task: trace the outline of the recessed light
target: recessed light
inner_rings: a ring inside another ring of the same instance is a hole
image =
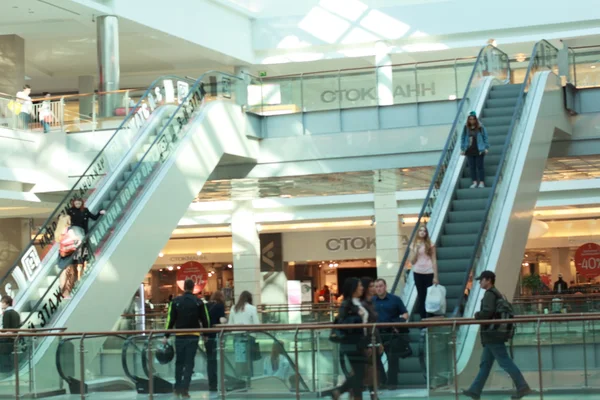
[[[201,256],[203,253],[201,251],[197,251],[196,254],[197,256]]]
[[[593,65],[589,67],[592,69],[595,69],[596,67],[597,66]]]
[[[161,252],[157,255],[162,258],[164,255],[165,254]]]

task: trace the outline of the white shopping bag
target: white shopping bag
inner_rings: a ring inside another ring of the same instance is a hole
[[[445,315],[446,311],[446,290],[444,286],[437,284],[439,285],[433,285],[428,288],[427,293],[425,304],[426,312],[431,314],[438,315]]]

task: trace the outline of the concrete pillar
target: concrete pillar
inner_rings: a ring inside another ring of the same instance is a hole
[[[563,276],[563,280],[568,283],[575,278],[571,275],[569,248],[555,248],[551,250],[551,260],[552,284],[558,280],[558,275],[560,272]]]
[[[241,67],[237,67],[236,66],[233,73],[243,80],[236,82],[235,88],[236,104],[242,106],[246,106],[248,103],[248,85],[250,85],[251,81],[250,75],[248,75],[249,71],[248,67]]]
[[[393,71],[391,58],[389,54],[385,54],[381,55],[376,55],[376,64],[378,105],[382,106],[393,105],[394,101]]]
[[[25,82],[25,48],[24,39],[16,35],[0,35],[0,53],[2,60],[0,63],[0,92],[14,96],[17,92],[21,90]]]
[[[231,223],[232,237],[232,250],[234,266],[234,286],[236,301],[242,291],[247,290],[252,294],[255,305],[261,303],[260,292],[261,281],[260,264],[260,257],[261,253],[259,236],[256,227],[253,206],[251,200],[234,201]]]
[[[566,44],[562,43],[562,46],[559,47],[558,60],[559,76],[563,76],[566,77],[566,82],[570,81],[571,77],[570,61],[569,56],[569,48]]]
[[[374,198],[376,245],[377,275],[380,278],[386,279],[390,288],[399,270],[401,261],[404,254],[404,247],[402,240],[397,209],[397,203],[395,195],[397,184],[397,178],[394,170],[384,170],[380,171],[376,171],[374,178]]]
[[[95,87],[95,80],[94,76],[78,76],[78,94],[85,94],[94,93]],[[79,114],[86,116],[91,116],[93,112],[93,96],[87,96],[79,98]]]
[[[106,92],[119,90],[120,86],[120,69],[119,46],[119,36],[118,19],[116,16],[106,15],[97,17],[97,45],[99,76],[99,92]],[[116,94],[112,95],[101,95],[99,101],[100,107],[99,114],[104,117],[112,116],[115,108],[120,105],[119,96]]]
[[[3,276],[12,266],[20,254],[31,241],[30,220],[21,218],[8,218],[1,221],[0,226],[0,274]]]

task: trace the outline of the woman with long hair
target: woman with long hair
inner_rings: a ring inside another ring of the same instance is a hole
[[[352,400],[362,400],[362,394],[364,386],[367,358],[370,354],[371,349],[368,346],[369,341],[366,329],[360,328],[355,329],[346,329],[344,333],[344,342],[340,344],[341,362],[346,357],[351,367],[352,371],[343,384],[337,388],[321,393],[326,396],[329,395],[335,400],[339,399],[342,393],[350,391]],[[337,320],[339,324],[360,324],[367,323],[369,319],[369,313],[365,308],[360,300],[364,290],[361,281],[357,278],[346,278],[342,290],[344,298],[339,310]]]
[[[249,291],[243,291],[240,295],[238,301],[230,312],[228,324],[231,325],[252,325],[261,324],[258,316],[257,309],[253,304],[252,295]]]
[[[377,349],[377,358],[379,358],[383,352],[384,349],[382,340],[378,329],[375,330],[376,342],[376,346],[372,348],[371,343],[370,331],[369,334],[369,346],[368,350],[365,350],[366,361],[365,380],[365,386],[369,389],[370,395],[372,400],[375,400],[377,397],[374,391],[375,381],[375,370],[378,366],[378,363],[373,364],[371,349]],[[363,306],[368,311],[368,323],[377,323],[377,315],[373,301],[374,296],[376,295],[374,281],[371,277],[361,277],[361,283],[364,289],[360,299]],[[378,381],[381,381],[381,375],[379,375]]]
[[[71,225],[71,216],[62,214],[59,218],[54,234],[55,242],[59,244],[59,267],[65,266],[59,277],[59,283],[63,296],[68,298],[76,282],[76,268],[73,264],[69,262],[68,258],[80,244],[80,238],[76,235],[75,235]]]
[[[489,147],[487,131],[484,126],[480,123],[475,112],[471,111],[466,124],[463,130],[461,140],[461,154],[467,156],[468,164],[469,165],[471,178],[473,182],[470,188],[485,188],[485,182],[484,158],[488,151]]]
[[[207,338],[205,345],[207,356],[207,370],[209,389],[210,392],[215,392],[218,390],[217,363],[217,334],[215,333],[206,334]],[[222,291],[216,290],[212,295],[207,308],[209,313],[211,327],[226,323],[225,312],[225,297]]]
[[[260,349],[259,345],[254,336],[244,333],[234,334],[234,349],[236,369],[239,376],[246,376],[248,388],[250,385],[254,370],[253,362],[261,359]],[[238,301],[230,311],[228,325],[256,325],[260,323],[256,307],[253,305],[252,294],[247,291],[243,291],[240,295]]]
[[[70,202],[71,207],[67,210],[67,214],[71,217],[72,226],[81,228],[86,236],[89,229],[89,219],[96,221],[100,216],[105,214],[104,210],[99,211],[97,214],[92,213],[85,205],[83,198],[77,195]],[[77,268],[78,278],[80,278],[86,268],[89,255],[88,247],[85,242],[80,246],[79,246],[73,258]]]
[[[411,257],[412,271],[416,288],[417,288],[418,297],[417,304],[419,313],[422,319],[427,318],[427,313],[425,307],[425,303],[427,294],[427,290],[430,286],[439,284],[437,260],[435,246],[431,241],[427,227],[425,225],[421,225],[418,230],[417,237],[411,248]]]

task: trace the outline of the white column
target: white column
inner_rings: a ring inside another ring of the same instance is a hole
[[[254,305],[261,303],[260,294],[261,275],[260,272],[260,243],[258,233],[256,229],[253,206],[251,200],[243,200],[234,202],[231,224],[232,234],[232,250],[234,266],[234,288],[236,301],[242,291],[247,290],[252,294]]]
[[[0,62],[0,92],[15,96],[18,91],[22,90],[25,80],[25,46],[24,39],[19,36],[11,34],[12,35],[0,35],[0,53],[2,56],[2,62]]]
[[[247,67],[234,67],[234,73],[237,77],[241,78],[241,81],[236,82],[235,89],[236,100],[236,104],[242,106],[246,106],[248,102],[248,86],[250,83],[250,75],[248,75],[249,71]]]
[[[397,184],[397,179],[394,170],[388,171],[376,171],[374,178],[374,197],[376,245],[377,273],[378,277],[386,280],[390,288],[399,270],[401,261],[404,254],[404,248],[402,241],[397,208],[397,203],[395,195]]]
[[[569,283],[573,278],[570,267],[570,263],[569,248],[555,248],[551,250],[551,260],[552,284],[558,280],[558,274],[561,273],[565,282]]]
[[[376,45],[376,53],[375,60],[377,79],[377,84],[378,106],[394,105],[394,93],[393,78],[392,61],[389,52],[389,48],[384,42],[378,42]]]
[[[95,87],[95,77],[90,75],[84,76],[78,76],[78,94],[85,94],[94,93]],[[91,96],[80,97],[79,102],[79,114],[86,116],[91,116],[93,111],[93,96],[89,95]]]

